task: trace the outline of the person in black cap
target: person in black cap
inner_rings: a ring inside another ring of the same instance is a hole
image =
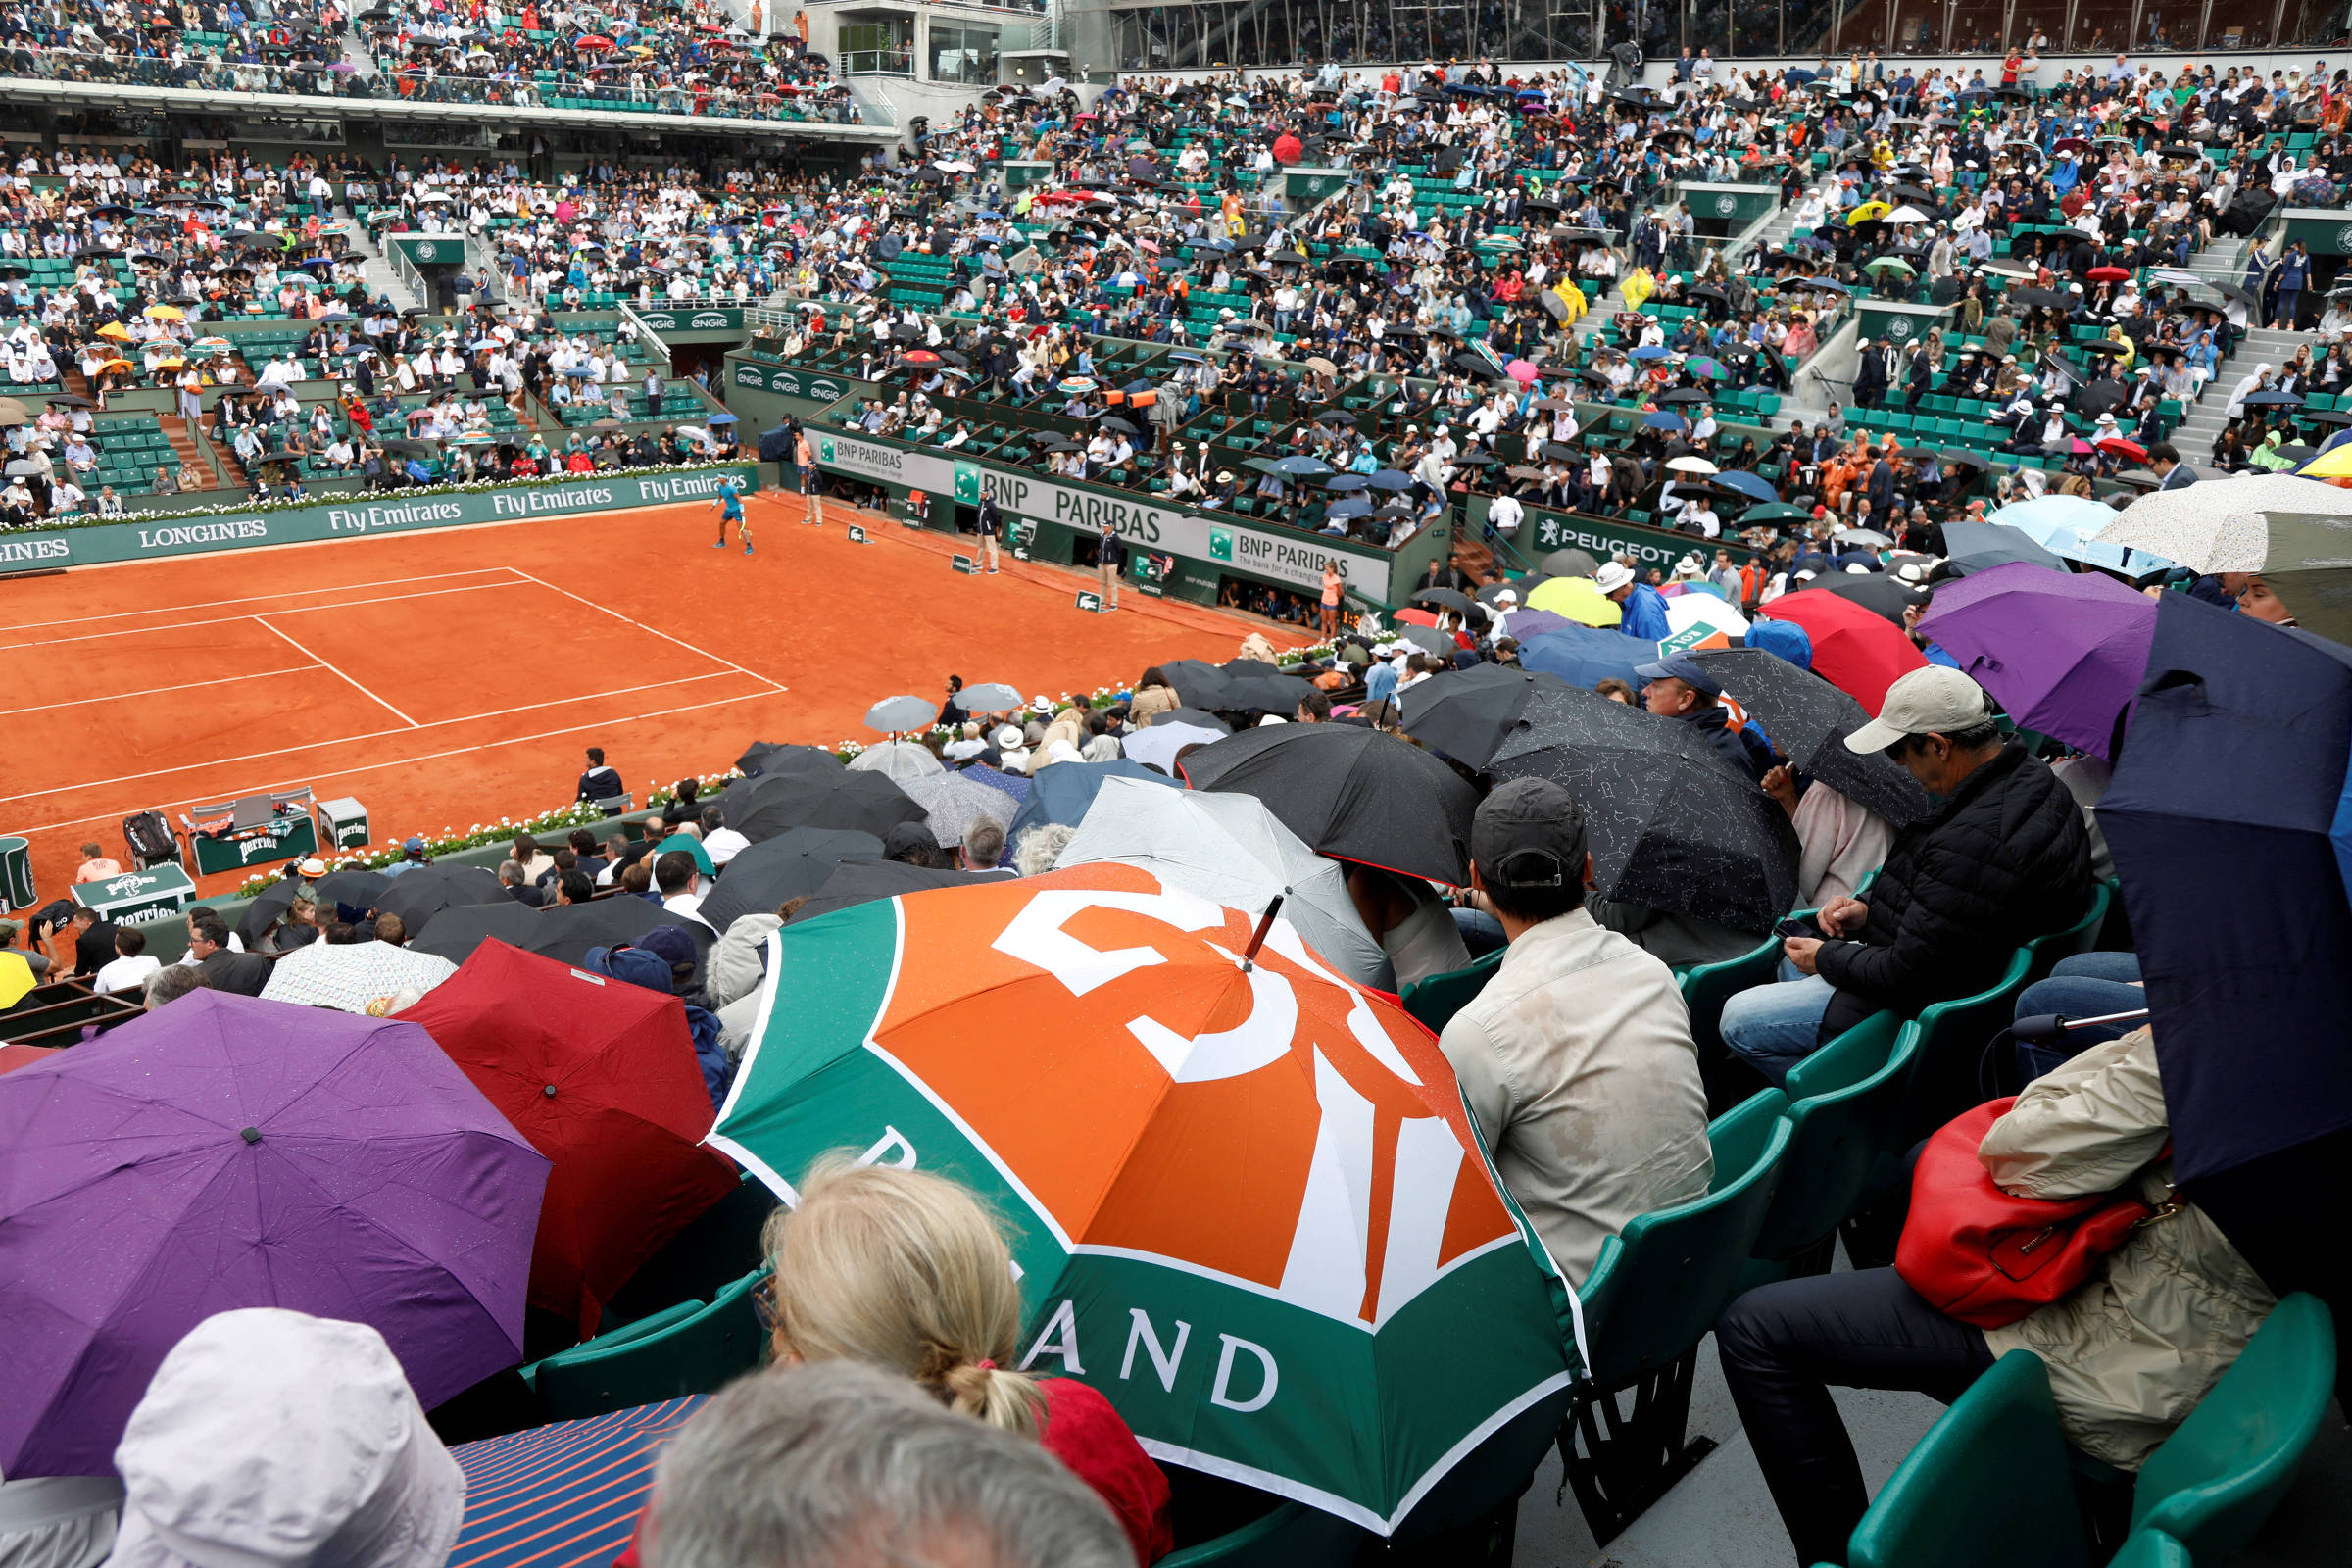
[[[1635,673],[1648,682],[1642,693],[1643,706],[1653,714],[1682,720],[1692,725],[1719,754],[1753,780],[1760,780],[1773,764],[1769,747],[1731,722],[1731,712],[1721,704],[1722,685],[1701,663],[1687,653],[1678,653],[1637,667]]]
[[[1501,965],[1480,994],[1446,1024],[1440,1039],[1501,1178],[1520,1202],[1567,1282],[1581,1286],[1606,1241],[1637,1216],[1704,1195],[1712,1175],[1706,1098],[1684,1004],[1670,967],[1589,915],[1584,901],[1593,873],[1582,809],[1563,787],[1544,778],[1519,778],[1498,786],[1478,808],[1472,830],[1472,886],[1477,903],[1499,922],[1508,945]]]

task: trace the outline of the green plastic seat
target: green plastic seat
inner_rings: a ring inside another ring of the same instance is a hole
[[[1790,1136],[1772,1201],[1751,1251],[1758,1264],[1744,1283],[1751,1286],[1791,1271],[1784,1265],[1828,1241],[1858,1205],[1877,1156],[1887,1145],[1902,1103],[1914,1045],[1897,1014],[1881,1010],[1798,1062],[1786,1079]]]
[[[2108,1568],[2194,1568],[2195,1559],[2185,1545],[2160,1530],[2144,1529],[2134,1533],[2109,1562]]]
[[[1848,1541],[1847,1568],[1974,1568],[1998,1563],[2003,1568],[2090,1568],[2091,1560],[2077,1508],[2064,1445],[2044,1364],[2022,1349],[2005,1355],[1961,1396],[1917,1445],[1881,1491]]]
[[[1905,1031],[1915,1037],[1906,1106],[1896,1132],[1897,1146],[1906,1148],[1966,1109],[1982,1102],[1980,1068],[1985,1044],[2013,1021],[2015,998],[2027,983],[2033,955],[2021,947],[1995,983],[1978,994],[1929,1005]]]
[[[580,1419],[665,1399],[714,1392],[733,1378],[760,1366],[763,1340],[751,1295],[767,1271],[763,1269],[726,1286],[710,1303],[683,1302],[650,1318],[542,1359],[523,1372],[555,1420]]]
[[[1564,1469],[1597,1544],[1604,1545],[1716,1446],[1707,1439],[1685,1443],[1690,1385],[1700,1343],[1740,1287],[1744,1266],[1771,1203],[1789,1138],[1786,1095],[1766,1089],[1709,1124],[1714,1169],[1706,1196],[1636,1218],[1606,1243],[1579,1292],[1590,1362],[1558,1440]],[[1620,1403],[1627,1390],[1634,1394],[1631,1414]]]
[[[1363,1530],[1325,1511],[1290,1500],[1237,1529],[1159,1558],[1157,1568],[1200,1568],[1212,1564],[1225,1568],[1340,1568],[1355,1562],[1358,1550],[1369,1538]]]
[[[2178,1540],[2197,1564],[2223,1565],[2250,1541],[2282,1497],[2319,1428],[2334,1386],[2336,1353],[2331,1313],[2315,1296],[2297,1292],[2279,1302],[2235,1362],[2177,1430],[2149,1455],[2138,1474],[2132,1518],[2132,1530],[2154,1529]]]
[[[1681,976],[1681,990],[1690,1017],[1690,1032],[1702,1062],[1719,1058],[1726,1053],[1720,1034],[1720,1018],[1731,996],[1772,980],[1783,953],[1782,939],[1775,935],[1744,956],[1690,967]]]
[[[1442,1032],[1446,1022],[1479,994],[1500,966],[1506,949],[1499,949],[1460,969],[1424,977],[1405,988],[1400,999],[1404,1009],[1433,1032]]]
[[[2091,951],[2107,918],[2114,896],[2114,884],[2103,880],[2095,886],[2089,906],[2082,918],[2065,930],[2036,938],[2026,945],[2030,957],[2028,980],[2031,984],[2046,977],[2060,960]]]

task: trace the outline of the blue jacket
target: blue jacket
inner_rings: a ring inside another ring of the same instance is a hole
[[[1620,628],[1626,635],[1648,642],[1659,642],[1672,635],[1663,598],[1655,589],[1645,584],[1636,584],[1622,604],[1623,617]]]

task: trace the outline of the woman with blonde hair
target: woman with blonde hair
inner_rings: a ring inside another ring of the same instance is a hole
[[[1022,1304],[1008,1249],[996,1221],[966,1188],[933,1173],[855,1162],[846,1152],[820,1158],[802,1183],[798,1207],[777,1209],[761,1239],[774,1272],[758,1298],[778,1364],[853,1359],[907,1375],[947,1404],[989,1424],[1033,1437],[1100,1494],[1121,1521],[1143,1564],[1172,1550],[1168,1482],[1102,1393],[1069,1379],[1037,1379],[1017,1370]]]

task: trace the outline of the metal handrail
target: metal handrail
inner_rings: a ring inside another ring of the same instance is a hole
[[[674,368],[668,348],[657,331],[640,317],[630,303],[624,300],[617,303],[623,326],[631,337],[659,358],[663,380],[674,379]]]

